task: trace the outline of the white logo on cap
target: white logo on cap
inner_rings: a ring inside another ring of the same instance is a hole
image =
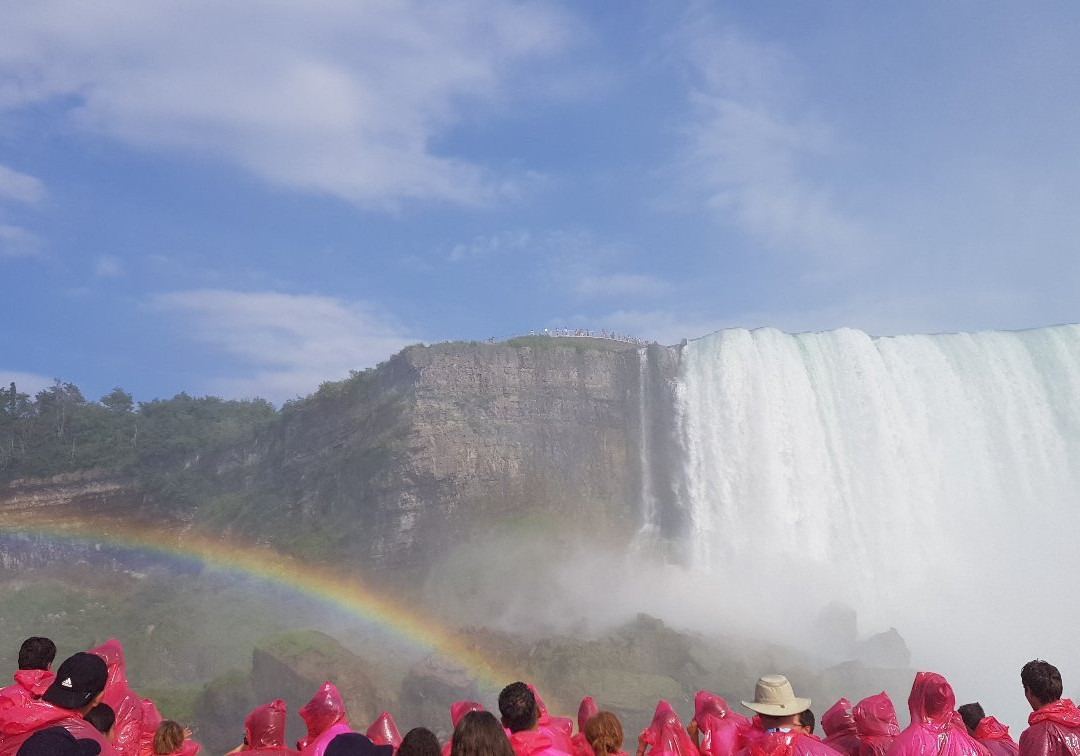
[[[63,680],[60,684],[63,687],[69,688],[73,688],[73,683],[70,677]]]

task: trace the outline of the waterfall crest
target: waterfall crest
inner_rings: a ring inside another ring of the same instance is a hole
[[[1071,572],[1080,566],[1074,545],[1080,485],[1080,326],[1066,325],[1034,330],[874,338],[853,329],[791,335],[772,329],[722,331],[688,343],[682,350],[675,404],[682,470],[678,502],[687,519],[686,543],[694,568],[727,579],[756,582],[781,595],[799,581],[855,607],[864,619],[887,626],[914,622],[913,603],[953,606],[982,584],[1015,609],[1046,599],[1042,586],[1034,597],[1030,583],[1050,565]]]

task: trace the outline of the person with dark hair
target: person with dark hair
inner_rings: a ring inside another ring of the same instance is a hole
[[[1018,756],[1018,746],[1009,734],[1008,728],[993,717],[986,715],[983,708],[978,701],[960,706],[957,710],[964,722],[969,734],[985,746],[992,756]]]
[[[514,756],[515,752],[503,728],[491,712],[481,711],[470,711],[460,718],[454,730],[451,741],[451,756]]]
[[[383,744],[376,744],[363,734],[353,732],[339,734],[329,741],[323,756],[393,756],[394,750],[393,745]]]
[[[397,756],[441,756],[441,748],[437,736],[429,729],[422,727],[416,727],[406,733],[396,751]]]
[[[973,702],[957,707],[957,711],[960,715],[970,735],[974,736],[975,730],[979,722],[986,716],[983,708],[979,702]]]
[[[0,690],[0,707],[20,706],[28,701],[39,698],[50,687],[56,675],[50,670],[56,654],[56,646],[50,639],[36,636],[26,639],[21,645],[18,656],[18,669],[14,674],[14,684]]]
[[[621,750],[624,738],[624,734],[620,721],[614,713],[602,709],[587,720],[583,729],[585,737],[596,756],[617,756],[624,753]]]
[[[799,714],[799,724],[806,734],[813,736],[816,723],[816,717],[810,709],[807,709]],[[831,746],[835,748],[835,745]]]
[[[1057,668],[1047,662],[1036,659],[1025,664],[1021,671],[1021,680],[1026,698],[1033,711],[1028,720],[1029,726],[1020,736],[1019,749],[1020,756],[1080,756],[1080,712],[1070,699],[1061,699],[1063,691],[1062,678]]]
[[[115,722],[115,713],[111,706],[105,703],[99,703],[84,716],[84,719],[92,725],[110,742],[113,742],[113,733]]]
[[[739,753],[743,756],[754,754],[784,754],[788,756],[839,756],[839,752],[803,731],[799,716],[810,708],[811,699],[795,697],[791,683],[784,675],[771,674],[760,677],[755,688],[755,697],[753,701],[742,701],[743,705],[757,714],[750,728],[745,731],[743,741],[744,746]]]
[[[989,756],[986,748],[972,738],[963,727],[955,710],[955,697],[952,687],[943,676],[930,672],[917,672],[909,698],[910,725],[902,731],[888,751],[888,756],[923,756],[929,752],[940,756]]]
[[[510,733],[510,745],[517,756],[555,756],[570,753],[557,747],[553,738],[547,733],[538,730],[539,713],[534,693],[526,683],[518,681],[507,686],[499,693],[498,704],[503,725]]]
[[[47,638],[34,636],[26,639],[21,645],[18,658],[18,665],[20,670],[50,670],[56,655],[57,650],[54,642]]]
[[[102,700],[107,679],[108,669],[104,659],[81,651],[66,659],[57,670],[56,678],[39,700],[32,700],[19,707],[0,709],[0,754],[13,754],[34,732],[58,725],[69,731],[76,739],[93,740],[98,743],[101,756],[116,756],[115,748],[83,717]]]

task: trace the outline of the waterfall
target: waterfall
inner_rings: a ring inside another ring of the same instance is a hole
[[[641,536],[647,539],[658,531],[659,523],[652,471],[651,441],[653,433],[650,421],[650,400],[653,394],[649,377],[648,353],[646,348],[639,348],[638,353],[638,422],[640,479]]]
[[[680,507],[688,514],[686,547],[695,568],[718,578],[759,586],[765,596],[797,597],[800,592],[846,601],[870,627],[899,626],[907,635],[935,637],[928,624],[953,611],[957,620],[1005,625],[1004,615],[1046,612],[1071,585],[1080,563],[1075,541],[1080,523],[1080,326],[1066,325],[1026,331],[874,338],[853,329],[792,335],[771,329],[722,331],[688,343],[681,354],[675,412],[682,471]],[[1038,630],[1046,644],[1067,641],[1064,627]],[[1070,609],[1050,625],[1068,624],[1076,613]]]

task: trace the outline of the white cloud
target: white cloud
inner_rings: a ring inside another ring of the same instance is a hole
[[[152,309],[175,314],[192,329],[193,338],[233,358],[243,374],[214,378],[211,390],[231,396],[260,396],[277,402],[313,392],[323,381],[344,379],[350,370],[368,368],[416,340],[405,329],[367,304],[346,302],[330,297],[285,294],[276,292],[242,292],[208,289],[158,294],[151,302]]]
[[[470,261],[485,258],[492,255],[506,252],[519,251],[528,247],[533,240],[531,232],[527,229],[498,232],[493,234],[477,236],[471,242],[456,244],[450,252],[449,261],[458,262]]]
[[[39,237],[31,232],[21,227],[0,223],[0,257],[34,257],[40,254],[41,244]]]
[[[767,249],[850,266],[878,252],[882,241],[860,219],[846,211],[828,184],[814,177],[808,165],[818,158],[835,157],[836,143],[829,126],[816,117],[809,107],[801,107],[792,82],[799,78],[782,50],[759,45],[705,17],[689,24],[678,37],[679,50],[689,65],[696,84],[690,99],[692,118],[688,126],[689,150],[679,171],[723,221],[731,223]]]
[[[95,260],[94,273],[95,277],[102,278],[113,278],[122,276],[125,272],[121,261],[115,256],[100,256]]]
[[[34,204],[43,199],[46,193],[44,184],[37,178],[26,174],[20,173],[0,164],[0,198],[30,204]]]
[[[170,0],[149,4],[134,0],[89,5],[62,0],[39,0],[6,7],[0,31],[0,114],[43,103],[71,103],[70,115],[78,127],[150,149],[181,150],[218,155],[277,185],[337,197],[366,206],[386,207],[407,199],[432,199],[467,204],[486,203],[513,189],[514,177],[496,176],[479,165],[436,152],[431,144],[479,106],[495,104],[523,85],[524,62],[557,54],[575,33],[568,16],[547,4],[488,0],[434,3],[423,0],[315,0],[303,4],[274,0],[253,4]]]
[[[52,386],[54,382],[53,378],[37,374],[25,372],[4,370],[0,369],[0,388],[7,390],[13,381],[16,385],[17,392],[34,396],[39,392]]]

